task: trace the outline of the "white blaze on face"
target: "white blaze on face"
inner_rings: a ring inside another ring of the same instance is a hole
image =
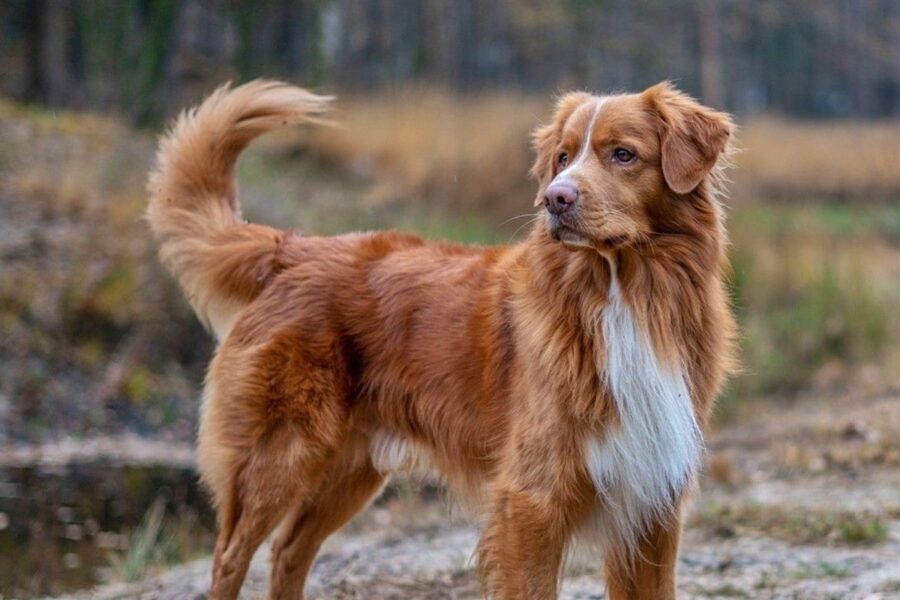
[[[604,96],[592,98],[593,104],[592,113],[582,137],[578,153],[566,167],[564,170],[557,174],[550,185],[558,183],[562,183],[575,186],[571,179],[571,174],[580,167],[592,152],[592,134],[603,105],[608,101],[609,97]]]
[[[634,549],[642,532],[652,520],[665,518],[673,506],[673,502],[692,482],[703,451],[703,442],[685,377],[680,366],[666,365],[658,359],[648,333],[641,328],[621,293],[614,264],[611,260],[611,283],[608,303],[600,314],[606,349],[606,361],[601,374],[611,391],[620,420],[601,436],[588,438],[586,450],[587,468],[599,496],[604,502],[604,521],[610,532]]]

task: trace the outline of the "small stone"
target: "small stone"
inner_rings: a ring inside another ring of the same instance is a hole
[[[103,531],[98,533],[96,536],[95,545],[100,548],[107,549],[117,549],[120,545],[120,535],[114,532]]]
[[[874,436],[873,432],[869,426],[862,420],[858,419],[846,423],[841,432],[842,436],[846,439],[851,439],[872,440]]]
[[[822,455],[817,455],[810,458],[808,464],[808,468],[810,472],[815,473],[820,473],[826,470],[828,465],[826,460]]]
[[[74,553],[67,553],[63,556],[62,560],[64,567],[68,569],[75,569],[79,568],[81,564],[81,560],[79,555]]]
[[[93,536],[97,534],[100,530],[99,525],[96,520],[92,519],[87,519],[84,524],[84,529],[87,534]]]
[[[83,539],[84,530],[82,526],[77,524],[70,524],[65,527],[64,532],[64,537],[69,540],[75,541],[79,541]]]
[[[75,516],[75,512],[73,508],[68,506],[60,506],[57,510],[57,517],[59,521],[66,523],[73,521]]]

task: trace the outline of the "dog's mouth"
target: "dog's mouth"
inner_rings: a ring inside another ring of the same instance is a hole
[[[558,225],[558,226],[550,228],[549,232],[551,237],[556,241],[565,243],[567,241],[586,241],[586,237],[573,228],[563,225]]]
[[[612,250],[624,244],[628,239],[628,235],[616,235],[598,239],[593,239],[585,235],[576,229],[562,224],[558,224],[549,230],[551,238],[567,246],[583,248],[585,247],[594,248],[601,250]]]

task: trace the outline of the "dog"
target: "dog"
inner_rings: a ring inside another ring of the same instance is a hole
[[[205,381],[198,446],[199,469],[217,510],[218,528],[210,598],[236,598],[256,547],[280,524],[272,549],[271,598],[302,598],[305,581],[321,542],[371,502],[391,474],[434,470],[484,527],[475,555],[484,595],[496,599],[556,598],[564,559],[576,541],[600,547],[609,598],[674,599],[675,570],[684,501],[693,485],[704,450],[703,435],[716,395],[732,370],[735,327],[724,283],[728,270],[720,175],[734,128],[731,116],[703,106],[666,82],[636,94],[600,96],[575,91],[559,98],[552,120],[534,132],[537,222],[523,242],[506,247],[480,247],[428,242],[403,232],[368,232],[318,238],[242,221],[233,171],[240,152],[258,135],[285,125],[321,121],[332,100],[281,82],[258,81],[217,90],[199,108],[182,114],[162,138],[149,186],[147,217],[165,266],[178,279],[195,311],[219,341]]]

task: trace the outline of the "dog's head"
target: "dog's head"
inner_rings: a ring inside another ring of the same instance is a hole
[[[604,251],[646,239],[654,233],[673,230],[672,209],[708,177],[727,145],[734,126],[729,115],[704,107],[666,82],[637,94],[597,96],[579,92],[567,94],[559,100],[553,122],[536,130],[533,138],[537,157],[531,173],[540,183],[535,206],[543,205],[547,230],[550,235],[570,248],[586,247]]]

